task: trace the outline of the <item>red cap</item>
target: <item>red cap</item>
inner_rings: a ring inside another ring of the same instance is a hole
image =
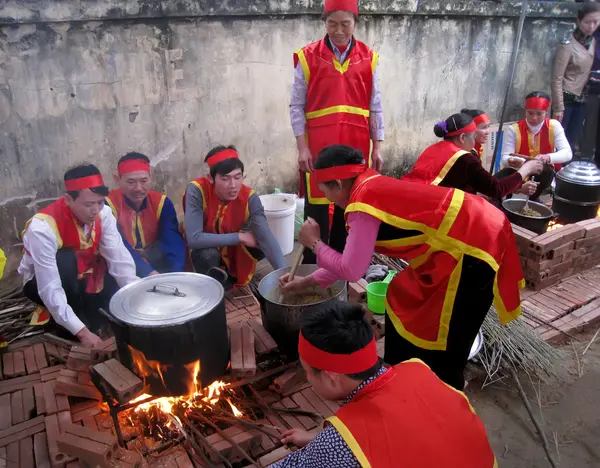
[[[325,0],[324,5],[324,15],[332,11],[347,11],[352,13],[356,16],[358,16],[358,0]]]

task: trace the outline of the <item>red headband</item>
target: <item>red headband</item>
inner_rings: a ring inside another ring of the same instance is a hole
[[[456,136],[462,134],[472,133],[476,131],[477,130],[477,126],[473,120],[471,123],[464,127],[455,131],[449,133],[445,136]]]
[[[486,124],[490,123],[490,119],[488,115],[484,113],[485,114],[481,114],[473,118],[473,121],[477,126],[482,124]]]
[[[525,109],[541,110],[546,111],[550,108],[550,101],[543,97],[532,97],[527,99],[526,98]]]
[[[67,192],[84,190],[90,188],[100,187],[104,186],[104,182],[101,175],[92,175],[76,179],[64,181],[65,187]]]
[[[371,368],[377,363],[378,359],[376,344],[374,339],[363,348],[350,354],[333,354],[322,350],[314,346],[307,341],[300,331],[299,338],[298,351],[300,356],[305,363],[310,366],[317,369],[348,375],[363,372]]]
[[[363,164],[353,164],[351,165],[335,166],[323,169],[316,169],[311,175],[311,179],[316,183],[322,183],[337,180],[342,180],[352,178],[365,172],[367,168],[367,166]]]
[[[208,158],[207,163],[210,168],[223,161],[229,159],[239,159],[237,151],[230,149],[226,149],[212,155]]]
[[[142,171],[150,173],[150,164],[144,160],[136,159],[127,160],[122,162],[118,164],[118,172],[121,176],[125,174],[138,171]]]

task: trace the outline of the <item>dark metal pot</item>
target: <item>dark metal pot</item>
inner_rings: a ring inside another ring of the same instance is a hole
[[[600,202],[576,202],[565,199],[554,194],[552,209],[559,214],[559,221],[566,224],[574,223],[588,219],[594,218],[596,217],[600,206]]]
[[[200,366],[197,382],[204,388],[225,374],[229,359],[229,348],[223,286],[213,277],[192,273],[169,273],[145,278],[130,284],[119,290],[110,301],[110,314],[107,314],[116,337],[121,361],[148,384],[150,394],[158,396],[176,396],[189,394],[193,389],[194,365],[199,360]]]
[[[347,301],[347,283],[342,280],[336,282],[330,287],[336,292],[333,296],[325,300],[313,304],[294,306],[279,303],[280,290],[279,285],[279,279],[285,274],[290,272],[291,266],[273,272],[262,279],[257,289],[254,285],[253,290],[261,305],[262,322],[265,328],[271,335],[278,345],[280,350],[292,361],[298,358],[299,317],[306,312],[328,304],[334,301]],[[300,276],[307,276],[320,268],[316,265],[305,264],[307,265],[299,265],[296,274]]]
[[[542,215],[541,217],[537,217],[527,216],[520,213],[525,206],[527,200],[523,199],[512,198],[502,201],[502,208],[509,220],[515,224],[538,234],[542,234],[546,232],[548,227],[549,222],[557,217],[551,209],[542,204],[537,202],[529,201],[528,206],[530,209],[534,210]]]
[[[593,162],[586,161],[575,161],[559,171],[556,178],[556,185],[553,203],[553,210],[558,214],[561,221],[567,223],[572,223],[596,217],[600,201],[600,171]]]

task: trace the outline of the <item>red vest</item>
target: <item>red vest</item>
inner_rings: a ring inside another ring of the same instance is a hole
[[[495,457],[489,443],[483,423],[475,413],[465,395],[442,382],[421,360],[413,359],[396,365],[358,392],[352,400],[328,420],[341,435],[363,468],[387,468],[396,467],[425,468],[441,467],[448,468],[492,468],[497,466]]]
[[[99,252],[99,242],[102,235],[102,222],[99,214],[92,227],[89,239],[85,236],[83,227],[68,207],[63,196],[60,199],[41,210],[33,217],[47,222],[55,232],[58,249],[67,248],[72,249],[76,254],[79,279],[86,279],[86,292],[92,294],[102,292],[104,276],[106,270],[106,262]],[[25,227],[25,232],[29,226],[30,220]]]
[[[159,236],[159,222],[166,197],[167,196],[155,191],[150,191],[146,199],[146,207],[138,213],[125,201],[123,193],[120,189],[111,190],[107,200],[120,227],[122,234],[132,247],[142,254],[143,250],[155,243]],[[139,232],[139,239],[136,232]]]
[[[493,286],[495,307],[503,324],[517,317],[521,312],[519,289],[525,286],[515,239],[509,222],[503,213],[482,198],[455,189],[431,186],[382,176],[369,169],[355,180],[346,213],[365,212],[393,228],[420,232],[412,237],[376,241],[376,252],[409,261],[410,266],[393,279],[388,289],[386,304],[390,318],[399,334],[419,348],[445,351],[457,289],[460,279],[464,254],[486,262],[496,273]]]
[[[354,44],[345,62],[341,65],[325,42],[324,38],[301,49],[294,54],[295,65],[301,64],[307,86],[306,107],[306,134],[313,161],[315,161],[320,151],[329,145],[344,144],[361,150],[367,162],[370,159],[370,139],[369,120],[373,81],[373,74],[378,61],[378,55],[363,43],[353,38]],[[312,204],[330,204],[316,183],[311,182],[310,174],[306,173],[306,195]]]
[[[402,180],[424,183],[432,185],[439,185],[460,157],[469,153],[455,145],[452,141],[444,140],[430,146],[424,150],[417,160],[411,172],[404,176]]]
[[[483,160],[484,150],[482,145],[480,144],[476,144],[474,148],[474,150],[477,155],[482,162]]]
[[[254,191],[245,185],[243,185],[237,199],[231,202],[223,203],[217,196],[213,185],[206,177],[194,179],[191,183],[201,190],[203,201],[204,232],[218,234],[238,233],[249,218],[248,201]],[[250,282],[255,272],[257,262],[244,245],[226,246],[218,249],[230,275],[236,278],[239,285],[245,285]],[[186,200],[185,194],[183,200],[184,213]]]
[[[527,126],[526,118],[512,125],[516,136],[516,142],[515,147],[518,154],[534,157],[543,154],[547,154],[555,152],[555,126],[558,122],[555,120],[546,118],[540,131],[534,136]],[[560,170],[563,164],[553,164],[556,171]]]

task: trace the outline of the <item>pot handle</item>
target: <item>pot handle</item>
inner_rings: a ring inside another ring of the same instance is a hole
[[[102,308],[97,309],[109,322],[112,326],[114,331],[115,331],[115,335],[119,335],[120,339],[125,342],[128,342],[128,327],[124,322],[117,318],[113,316]]]
[[[211,267],[207,272],[206,274],[216,280],[222,285],[225,286],[227,282],[228,278],[228,276],[227,272],[217,267]]]
[[[266,303],[265,299],[260,293],[257,286],[253,283],[249,283],[248,285],[251,291],[257,299],[260,305],[262,310],[266,310]]]

